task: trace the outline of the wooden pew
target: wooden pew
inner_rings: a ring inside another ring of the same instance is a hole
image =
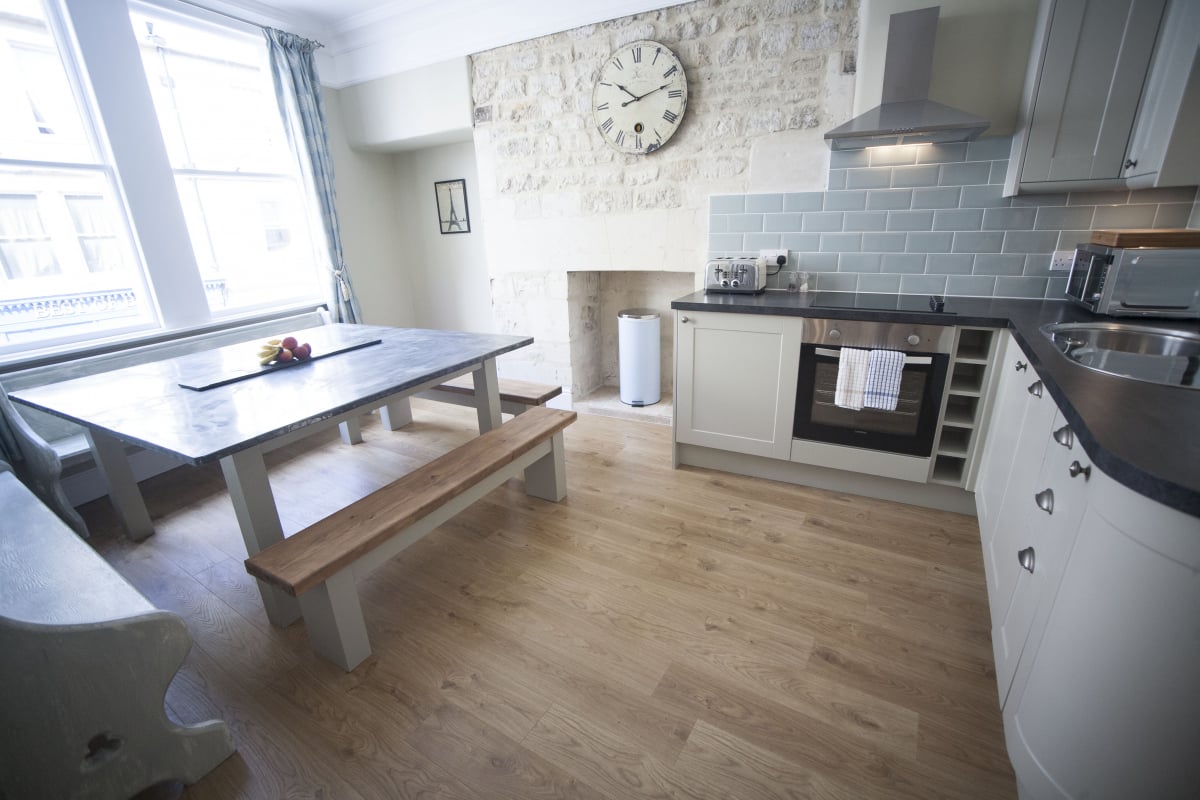
[[[0,782],[0,798],[127,798],[153,785],[172,779],[194,784],[235,750],[226,724],[215,720],[192,726],[179,726],[167,719],[163,704],[165,692],[192,644],[182,618],[153,606],[7,470],[0,473],[0,633]]]
[[[500,377],[498,381],[502,412],[517,415],[529,409],[543,405],[549,400],[561,394],[563,387]],[[474,407],[474,385],[470,375],[466,375],[420,393],[417,396],[427,399]]]
[[[311,646],[318,653],[350,672],[371,653],[355,582],[500,485],[524,471],[527,494],[558,503],[566,494],[563,430],[576,419],[577,413],[537,407],[478,437],[246,560],[248,573],[299,598]]]

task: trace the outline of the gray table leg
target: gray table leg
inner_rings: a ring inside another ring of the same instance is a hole
[[[487,359],[472,373],[473,377],[480,434],[500,426],[502,422],[501,411],[501,405],[498,388],[498,379],[495,359]]]
[[[282,528],[261,451],[257,448],[251,448],[222,458],[220,463],[240,529],[249,555],[254,555],[270,545],[283,539]],[[258,580],[259,591],[269,619],[277,627],[285,627],[301,616],[298,600]]]
[[[379,409],[381,422],[384,429],[394,431],[412,422],[412,416],[411,405],[408,397],[390,399]]]
[[[153,524],[121,442],[102,430],[85,429],[94,459],[109,487],[109,496],[127,536],[134,541],[141,541],[154,533]]]

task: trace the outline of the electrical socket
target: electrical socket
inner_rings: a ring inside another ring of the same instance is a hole
[[[781,268],[787,265],[788,252],[786,249],[759,249],[759,258],[760,262],[769,268]],[[778,264],[777,259],[781,256],[785,259],[782,265]]]
[[[1051,271],[1070,271],[1074,260],[1075,251],[1071,250],[1057,250],[1052,253],[1049,269]]]

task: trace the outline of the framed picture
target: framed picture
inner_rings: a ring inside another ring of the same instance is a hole
[[[435,182],[435,191],[440,229],[441,234],[462,233],[470,233],[470,225],[465,185],[465,178]]]

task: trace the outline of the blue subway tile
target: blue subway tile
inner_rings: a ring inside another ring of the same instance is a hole
[[[835,253],[799,253],[796,260],[798,270],[810,272],[836,272],[839,255]]]
[[[838,232],[843,229],[844,217],[843,212],[813,212],[804,215],[803,224],[803,230],[807,232]]]
[[[1029,277],[1050,277],[1052,273],[1049,268],[1051,256],[1047,253],[1033,253],[1025,256],[1025,261],[1022,274]]]
[[[903,275],[901,279],[901,293],[910,294],[944,294],[947,283],[947,277],[936,275]]]
[[[802,192],[784,194],[784,202],[783,211],[788,212],[798,212],[821,211],[823,204],[824,192]]]
[[[1009,198],[1013,207],[1039,206],[1063,206],[1067,205],[1069,195],[1065,193],[1048,193],[1044,194],[1030,194],[1020,195]]]
[[[781,235],[781,242],[780,247],[793,251],[809,251],[814,252],[819,250],[820,233],[785,233]]]
[[[934,211],[910,211],[888,211],[888,230],[895,231],[927,231],[932,229]]]
[[[877,253],[842,253],[839,257],[839,272],[872,273],[880,272],[880,265],[881,255]]]
[[[824,202],[824,211],[847,211],[864,210],[866,206],[866,191],[859,190],[857,191],[830,191],[825,193]]]
[[[953,234],[949,232],[913,232],[908,234],[906,251],[916,253],[945,253],[951,251]]]
[[[875,190],[867,192],[867,209],[872,210],[889,210],[910,209],[912,200],[912,189],[888,189],[886,190]]]
[[[863,251],[868,252],[904,252],[906,245],[907,234],[901,232],[891,233],[876,233],[863,233]]]
[[[1080,206],[1070,207],[1046,206],[1037,208],[1035,229],[1056,231],[1067,229],[1090,230],[1095,210],[1094,206]]]
[[[1093,226],[1098,229],[1119,228],[1148,228],[1153,226],[1154,218],[1157,209],[1157,205],[1127,205],[1125,206],[1097,206],[1093,221]]]
[[[741,251],[743,236],[739,233],[718,233],[720,234],[709,234],[708,251]]]
[[[1051,277],[1048,280],[1045,296],[1048,299],[1061,299],[1066,295],[1067,282],[1067,278],[1063,277]]]
[[[743,249],[752,253],[760,249],[781,249],[780,237],[780,233],[744,233]]]
[[[1069,193],[1068,205],[1122,205],[1128,203],[1129,191],[1125,190],[1113,190],[1115,191],[1079,192],[1073,192]]]
[[[952,144],[933,144],[920,146],[916,159],[918,164],[963,162],[967,159],[968,143],[954,143]]]
[[[955,232],[952,252],[987,253],[999,253],[1002,249],[1004,233],[997,231],[995,232]]]
[[[1033,208],[989,208],[984,211],[982,230],[1029,230],[1033,228],[1037,210]]]
[[[710,213],[740,213],[745,211],[745,195],[714,195],[709,197],[710,203]]]
[[[1041,298],[1045,297],[1048,278],[1024,277],[998,277],[996,283],[995,296],[1002,297],[1035,298]]]
[[[719,214],[710,215],[708,230],[709,234],[720,233],[728,233],[728,225],[729,215]]]
[[[990,162],[966,162],[954,164],[943,164],[940,168],[939,184],[945,186],[962,186],[982,184],[988,184],[990,173]]]
[[[937,165],[929,165],[901,166],[892,168],[892,184],[893,188],[911,187],[921,187],[938,186],[939,170]]]
[[[901,278],[899,274],[861,274],[858,279],[857,291],[872,293],[895,293],[899,291]]]
[[[950,210],[938,210],[934,212],[934,222],[933,229],[941,231],[976,231],[981,228],[983,217],[983,210],[977,209],[952,209]]]
[[[802,213],[767,213],[763,215],[763,230],[766,232],[796,232],[802,229]]]
[[[753,194],[746,197],[746,211],[751,212],[764,213],[779,212],[783,210],[783,194]]]
[[[1056,231],[1007,231],[1005,237],[1002,252],[1009,253],[1041,253],[1048,254],[1055,250],[1057,245],[1058,235]]]
[[[956,275],[970,275],[973,271],[973,267],[976,256],[969,254],[931,254],[927,259],[926,273],[931,274]]]
[[[961,190],[960,187],[942,187],[940,188],[919,188],[914,190],[912,200],[912,208],[917,209],[958,209]]]
[[[989,176],[988,184],[1004,184],[1007,176],[1007,172],[1009,164],[1008,160],[999,160],[997,161],[992,161]]]
[[[1011,136],[987,136],[967,143],[967,159],[971,161],[982,161],[1004,159],[1008,159],[1011,152],[1012,140]]]
[[[1159,205],[1154,221],[1153,228],[1182,228],[1187,226],[1192,208],[1192,204],[1178,203],[1164,203]]]
[[[1059,232],[1058,239],[1057,250],[1075,250],[1080,243],[1090,242],[1091,230],[1064,230]]]
[[[832,190],[841,190],[846,188],[846,170],[843,169],[829,170],[827,181],[827,189]]]
[[[763,232],[763,214],[735,214],[729,216],[728,225],[729,232]]]
[[[1022,275],[1024,269],[1025,257],[1019,254],[978,253],[974,260],[973,274],[980,275],[1004,275],[1015,276]]]
[[[881,146],[867,149],[871,167],[906,165],[915,164],[918,148],[907,146]]]
[[[891,178],[891,168],[866,168],[864,169],[853,169],[847,170],[846,189],[863,189],[886,188],[890,186]]]
[[[886,228],[888,213],[883,211],[871,211],[867,212],[845,212],[844,231],[882,231]]]
[[[830,154],[830,169],[843,169],[855,167],[866,167],[870,165],[870,154],[866,149],[859,150],[839,151],[832,151]]]
[[[950,276],[947,281],[946,294],[953,296],[993,296],[996,278],[988,276]]]
[[[1197,191],[1194,187],[1164,187],[1131,191],[1129,202],[1134,204],[1153,203],[1186,203],[1191,204],[1196,201]]]
[[[921,274],[925,272],[926,258],[925,254],[896,254],[886,253],[882,254],[880,271],[884,273],[898,273]]]
[[[822,272],[815,276],[817,289],[823,291],[857,291],[857,274],[847,273]]]
[[[999,185],[986,185],[982,186],[963,186],[960,198],[960,208],[971,208],[1006,207],[1011,205],[1010,198],[1003,197],[1002,191],[1003,187]]]
[[[821,233],[820,252],[860,252],[862,243],[862,235],[858,233]]]

